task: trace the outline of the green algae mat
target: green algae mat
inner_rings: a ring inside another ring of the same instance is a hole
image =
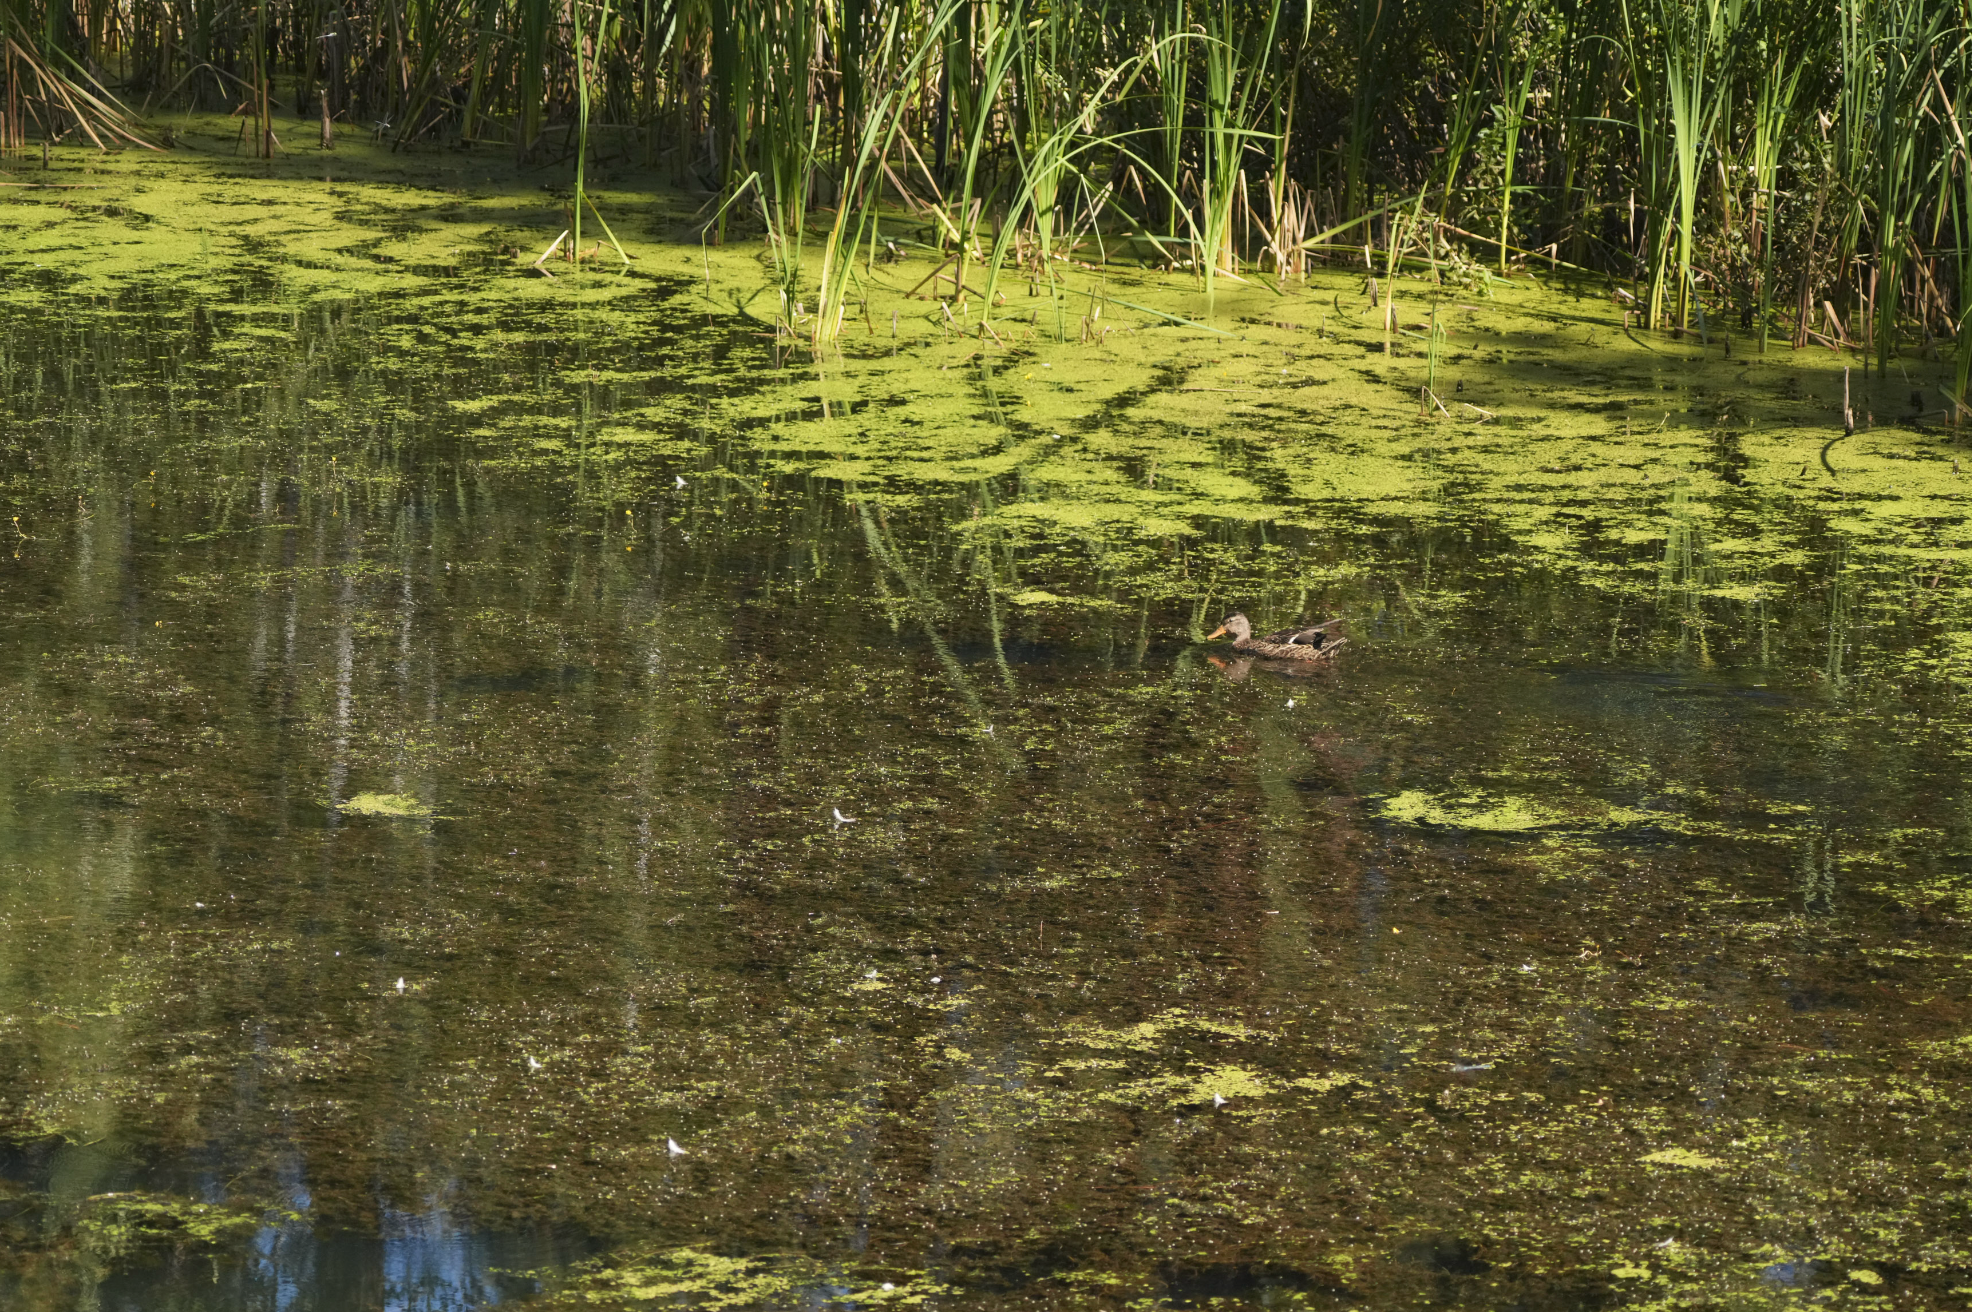
[[[891,218],[838,347],[818,356],[787,335],[757,224],[701,243],[707,200],[624,163],[595,192],[627,256],[534,263],[566,223],[562,174],[463,150],[396,155],[359,137],[263,163],[235,155],[232,121],[184,119],[172,153],[8,161],[0,233],[0,1303],[11,1309],[922,1308],[1964,1308],[1972,1299],[1971,469],[1919,345],[1879,378],[1854,357],[1761,344],[1739,321],[1684,339],[1632,330],[1609,287],[1537,265],[1505,278],[1451,265],[1371,290],[1360,268],[1217,287],[1094,258],[955,299],[909,215]],[[1265,629],[1344,616],[1350,645],[1314,672],[1254,663],[1202,636],[1235,609]]]

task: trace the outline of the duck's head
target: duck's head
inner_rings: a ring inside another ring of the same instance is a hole
[[[1236,613],[1226,617],[1218,628],[1207,636],[1208,640],[1229,634],[1237,641],[1244,641],[1249,639],[1251,635],[1250,623],[1243,613]]]

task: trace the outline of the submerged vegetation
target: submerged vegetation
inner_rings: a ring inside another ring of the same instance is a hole
[[[584,186],[591,168],[633,160],[715,195],[701,215],[713,241],[757,221],[777,261],[783,325],[825,342],[868,308],[867,273],[903,245],[934,248],[945,264],[926,280],[993,332],[1007,282],[1023,280],[1054,292],[1057,335],[1073,323],[1058,294],[1064,268],[1125,262],[1189,270],[1203,281],[1299,279],[1315,261],[1360,260],[1385,280],[1402,268],[1465,284],[1529,259],[1604,274],[1644,328],[1863,347],[1878,370],[1900,351],[1956,352],[1954,391],[1929,403],[1962,417],[1972,376],[1972,163],[1966,130],[1972,47],[1966,0],[1493,0],[1462,6],[1355,0],[1168,0],[1054,5],[1040,0],[292,0],[164,5],[142,0],[8,0],[0,102],[9,146],[79,134],[103,144],[170,140],[170,129],[131,110],[231,109],[256,154],[287,150],[318,121],[322,148],[351,131],[401,147],[505,148],[527,163],[574,165],[564,234],[577,258],[589,220],[616,239]]]

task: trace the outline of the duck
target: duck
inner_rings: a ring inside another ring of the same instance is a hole
[[[1236,651],[1264,658],[1307,662],[1332,659],[1348,640],[1333,633],[1343,622],[1339,617],[1304,629],[1284,631],[1254,638],[1250,622],[1243,613],[1236,613],[1225,618],[1219,627],[1207,636],[1208,640],[1230,634]]]

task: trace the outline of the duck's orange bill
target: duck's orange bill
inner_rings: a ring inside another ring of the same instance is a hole
[[[1210,634],[1207,635],[1207,640],[1215,639],[1227,633],[1225,626],[1221,625]]]

